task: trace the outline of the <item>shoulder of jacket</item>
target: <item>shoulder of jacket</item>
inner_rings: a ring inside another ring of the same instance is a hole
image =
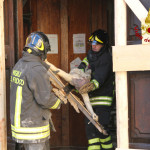
[[[47,69],[39,62],[31,62],[30,67],[29,71],[30,69],[32,73],[35,72],[39,72],[43,73],[47,72]]]
[[[105,58],[106,57],[110,59],[112,58],[112,56],[108,51],[103,54]]]
[[[31,66],[32,67],[43,66],[41,62],[35,61],[37,62],[29,62]]]
[[[105,52],[107,53],[103,53],[102,57],[99,59],[102,60],[103,63],[112,63],[112,56],[108,53],[110,52]]]

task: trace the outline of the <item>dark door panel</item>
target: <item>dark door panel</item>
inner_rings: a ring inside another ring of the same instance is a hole
[[[9,100],[10,82],[9,83],[10,78],[11,68],[13,67],[14,63],[14,29],[13,20],[14,22],[13,15],[13,1],[11,0],[5,0],[4,3],[4,25],[5,43],[5,59],[6,71],[5,69],[6,75],[6,101],[7,119],[7,149],[10,150],[14,150],[15,148],[15,142],[11,139],[11,135],[10,126],[11,128],[10,119],[10,114],[9,112],[10,108],[9,104],[10,104]]]
[[[14,21],[13,16],[13,1],[11,0],[5,0],[4,3],[4,29],[5,33],[4,31],[5,35],[5,51],[6,57],[5,55],[6,63],[6,67],[8,68],[13,66],[14,64],[14,30],[13,19]]]
[[[133,148],[150,148],[150,106],[150,71],[143,71],[141,72],[130,72],[128,73],[129,97],[129,132],[130,138],[129,136],[130,142],[130,147]]]

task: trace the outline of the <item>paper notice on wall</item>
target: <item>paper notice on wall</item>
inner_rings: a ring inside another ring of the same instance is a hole
[[[76,54],[85,53],[86,51],[85,38],[85,34],[73,34],[73,50],[74,54]]]
[[[49,40],[51,48],[51,51],[48,52],[48,54],[58,54],[58,35],[56,34],[46,34]]]
[[[78,56],[77,58],[73,60],[70,64],[70,70],[71,70],[78,67],[80,65],[81,61],[81,60]]]

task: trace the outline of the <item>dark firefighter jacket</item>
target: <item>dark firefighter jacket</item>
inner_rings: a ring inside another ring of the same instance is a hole
[[[91,74],[91,82],[93,82],[95,86],[96,87],[92,90],[94,91],[89,92],[89,94],[91,105],[95,107],[100,106],[110,106],[112,105],[112,101],[114,86],[114,74],[112,70],[112,57],[109,51],[108,51],[103,46],[99,52],[94,52],[91,50],[88,51],[87,57],[85,57],[81,63],[78,68],[83,69],[84,71],[87,69],[91,69],[92,73]]]
[[[12,71],[10,82],[11,80],[10,91],[10,111],[11,123],[12,137],[16,142],[21,143],[38,143],[43,142],[50,138],[50,127],[49,123],[51,119],[51,114],[49,109],[56,109],[60,107],[61,101],[52,93],[51,92],[51,88],[52,88],[49,81],[49,77],[47,73],[48,68],[49,68],[45,63],[41,61],[39,57],[31,54],[26,53],[28,52],[23,52],[23,57],[17,62]]]

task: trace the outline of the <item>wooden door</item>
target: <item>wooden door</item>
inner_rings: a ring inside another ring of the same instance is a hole
[[[29,33],[31,32],[38,31],[44,32],[46,34],[57,34],[58,38],[58,53],[56,54],[48,54],[47,58],[49,62],[53,63],[56,66],[60,68],[60,54],[61,56],[60,47],[60,0],[37,0],[35,1],[31,0],[27,0],[26,3],[23,8],[24,24],[24,41]],[[62,144],[62,137],[64,137],[62,129],[63,129],[62,124],[63,120],[65,122],[67,116],[64,116],[62,119],[62,108],[59,110],[51,110],[52,114],[52,119],[54,123],[56,130],[56,132],[51,131],[51,136],[50,143],[51,147],[56,146],[61,146]],[[26,15],[26,19],[25,17]]]
[[[111,26],[107,26],[108,22],[107,21],[113,18],[113,1],[111,0],[104,1],[102,0],[97,1],[97,0],[46,0],[40,1],[42,0],[26,0],[23,6],[23,16],[24,43],[27,36],[30,32],[37,31],[41,31],[47,34],[58,34],[58,54],[48,54],[48,61],[49,61],[58,67],[68,72],[70,71],[70,62],[77,57],[84,58],[86,54],[73,54],[73,34],[82,33],[86,33],[86,40],[87,42],[90,33],[98,28],[108,30],[112,39],[113,33],[113,22],[109,21],[112,23]],[[55,148],[59,146],[74,146],[76,150],[87,146],[87,141],[85,133],[84,121],[84,117],[82,113],[77,114],[71,106],[69,104],[63,105],[61,109],[52,111],[52,118],[54,122],[57,132],[55,133],[51,132],[51,138],[50,140],[51,148]],[[86,43],[86,51],[91,47]],[[67,32],[65,34],[61,26],[63,26]],[[19,56],[21,56],[21,49],[19,49]],[[62,31],[63,33],[66,35],[62,35]],[[65,36],[65,39],[61,38]]]
[[[4,3],[4,25],[5,43],[5,55],[6,55],[5,59],[6,63],[6,103],[7,109],[6,107],[7,113],[7,139],[8,145],[7,143],[8,150],[10,149],[13,150],[15,148],[15,144],[12,140],[11,138],[11,134],[10,113],[10,107],[9,94],[10,96],[9,90],[10,84],[9,79],[10,81],[10,76],[11,70],[14,64],[14,29],[13,20],[14,22],[13,15],[13,1],[11,0],[5,0]]]
[[[150,71],[144,71],[142,72],[130,72],[128,73],[129,97],[129,136],[130,148],[146,149],[150,149]]]
[[[70,0],[72,1],[68,1],[68,21],[69,27],[68,34],[69,56],[69,63],[78,57],[81,59],[82,59],[85,57],[86,53],[75,54],[73,50],[73,34],[85,34],[86,39],[85,40],[87,41],[90,34],[91,26],[90,22],[91,20],[90,16],[91,2],[90,0],[86,0],[86,2],[83,0]],[[76,113],[76,111],[70,106],[69,114],[70,126],[69,139],[70,137],[70,145],[78,147],[82,147],[87,145],[87,141],[85,132],[84,117],[84,116],[81,111],[80,114]],[[89,45],[86,44],[86,50],[90,49]],[[70,71],[70,66],[69,64],[69,70],[67,71]]]
[[[91,32],[95,31],[97,29],[103,29],[107,31],[111,31],[109,33],[111,38],[112,38],[111,33],[112,35],[113,26],[109,26],[108,23],[114,17],[110,18],[110,15],[114,14],[113,13],[113,1],[107,0],[108,1],[98,0],[100,1],[94,0],[69,0],[68,3],[68,28],[69,26],[68,33],[68,38],[69,52],[68,50],[69,56],[69,70],[67,71],[70,71],[70,62],[74,60],[75,58],[79,57],[81,60],[86,56],[87,52],[90,48],[90,46],[87,41],[90,36]],[[70,145],[75,146],[78,148],[81,147],[85,147],[88,145],[88,141],[86,137],[84,119],[85,118],[81,111],[81,113],[80,114],[76,113],[74,109],[71,106],[69,111],[70,129],[69,137],[70,141]],[[75,53],[73,49],[73,35],[75,34],[85,34],[86,40],[85,38],[86,48],[86,52],[84,53]]]

